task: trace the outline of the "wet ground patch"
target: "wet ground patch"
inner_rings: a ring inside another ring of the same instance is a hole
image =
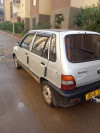
[[[0,45],[0,62],[2,60],[6,60],[10,61],[14,58],[13,57],[11,53],[11,49],[4,48],[4,47]]]

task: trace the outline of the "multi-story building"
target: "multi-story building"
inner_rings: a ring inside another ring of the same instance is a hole
[[[3,4],[1,0],[0,1],[0,23],[4,21],[4,15]]]
[[[30,23],[29,25],[30,21],[30,0],[12,0],[14,1],[10,0],[10,10],[11,18],[11,22],[24,22],[25,26],[25,31],[26,31],[30,29]]]
[[[51,5],[51,0],[48,0],[48,3],[47,0],[4,0],[4,4],[5,16],[5,21],[18,22],[22,22],[20,21],[24,22],[25,26],[25,31],[26,31],[33,28],[36,24],[41,23],[41,24],[46,23],[50,23],[50,19]]]
[[[24,22],[25,26],[25,31],[27,31],[31,29],[33,29],[34,26],[39,23],[43,24],[47,23],[51,23],[54,28],[55,21],[58,16],[62,16],[64,17],[64,21],[62,23],[61,28],[69,28],[71,29],[76,27],[73,27],[73,23],[74,17],[73,17],[76,11],[79,11],[81,7],[89,6],[93,4],[97,4],[98,0],[4,0],[4,7],[5,21],[18,22]]]
[[[14,1],[10,0],[10,12],[11,22],[21,22],[21,18],[19,12],[19,10],[20,0],[12,0]]]
[[[62,28],[73,29],[71,28],[75,28],[77,27],[73,27],[73,23],[74,17],[75,12],[80,10],[81,7],[84,8],[87,6],[91,6],[93,4],[97,4],[98,2],[98,0],[51,0],[51,18],[50,23],[51,21],[52,26],[54,26],[55,22],[57,16],[62,16],[64,17],[64,21],[62,23]]]
[[[41,23],[41,24],[50,23],[50,19],[51,7],[51,0],[30,0],[30,29],[32,29],[36,24]]]

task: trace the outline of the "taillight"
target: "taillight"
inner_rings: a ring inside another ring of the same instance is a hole
[[[68,90],[72,90],[76,88],[76,84],[75,80],[73,76],[69,76],[63,75],[61,77],[62,82],[61,80],[61,90],[65,91]]]

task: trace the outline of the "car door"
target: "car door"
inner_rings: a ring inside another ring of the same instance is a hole
[[[37,33],[36,37],[32,46],[32,47],[29,57],[30,57],[29,64],[29,68],[34,74],[37,78],[42,77],[46,77],[47,71],[48,61],[49,51],[48,53],[49,49],[49,48],[51,37],[51,35],[49,34],[45,34]]]
[[[34,37],[35,33],[36,32],[29,34],[25,36],[25,37],[22,41],[18,49],[18,53],[17,57],[20,62],[27,67],[28,67],[29,59],[29,53],[32,41]]]

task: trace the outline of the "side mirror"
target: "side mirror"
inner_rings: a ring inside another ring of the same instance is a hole
[[[20,44],[20,42],[18,42],[13,45],[15,46],[19,46]]]

